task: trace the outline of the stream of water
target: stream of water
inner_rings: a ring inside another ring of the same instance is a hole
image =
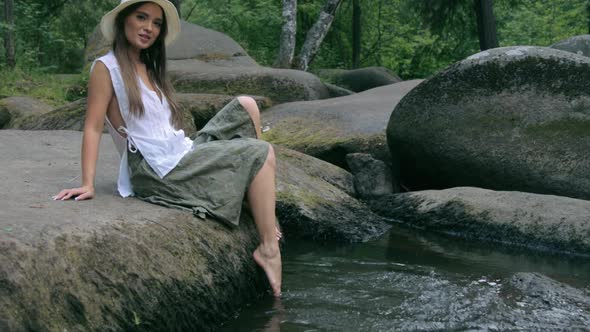
[[[343,246],[323,246],[288,239],[283,252],[283,297],[277,302],[269,296],[241,310],[234,319],[224,324],[220,331],[492,331],[520,330],[527,331],[590,331],[590,304],[555,300],[546,302],[536,296],[524,296],[508,283],[516,272],[537,272],[577,289],[580,294],[590,297],[590,259],[559,256],[505,248],[491,244],[433,235],[423,235],[419,231],[396,227],[381,239],[367,243]]]

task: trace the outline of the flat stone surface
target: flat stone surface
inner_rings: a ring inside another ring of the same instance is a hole
[[[178,211],[158,207],[133,198],[123,199],[116,193],[116,182],[119,156],[109,135],[105,135],[101,141],[96,180],[96,199],[84,201],[53,201],[51,197],[64,188],[80,186],[81,181],[80,150],[83,133],[71,131],[18,131],[8,130],[0,132],[0,181],[3,187],[9,189],[0,191],[0,241],[16,240],[23,244],[32,244],[42,233],[46,235],[66,226],[82,233],[99,227],[116,220],[124,220],[128,223],[143,223],[174,216]]]

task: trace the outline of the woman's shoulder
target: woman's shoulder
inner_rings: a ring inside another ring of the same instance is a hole
[[[91,70],[92,72],[92,68],[96,65],[97,62],[101,62],[110,70],[114,70],[112,69],[118,68],[118,63],[113,51],[111,49],[108,53],[94,60]]]

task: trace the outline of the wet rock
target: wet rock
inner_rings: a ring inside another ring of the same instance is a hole
[[[274,106],[262,113],[262,123],[271,129],[263,135],[264,139],[313,156],[346,169],[347,165],[345,156],[350,153],[368,153],[377,159],[392,162],[386,142],[385,133],[386,123],[390,116],[391,111],[403,96],[422,81],[414,80],[394,84],[343,97],[317,101],[300,102],[288,103]]]
[[[392,154],[399,158],[402,183],[412,190],[461,186],[473,186],[499,190],[512,190],[590,199],[590,155],[590,88],[590,58],[550,48],[532,47],[510,47],[490,50],[476,54],[446,69],[407,94],[398,104],[391,116],[387,130],[387,140]]]
[[[552,48],[561,50],[585,56],[590,57],[590,35],[578,35],[580,36],[575,36],[555,43],[550,46]]]
[[[391,227],[384,218],[380,217],[371,212],[367,206],[350,196],[348,192],[352,190],[352,176],[347,172],[335,166],[295,151],[277,147],[277,211],[279,219],[285,233],[290,238],[304,238],[318,241],[353,242],[363,242],[378,237]]]
[[[18,96],[14,97],[11,97],[0,99],[0,129],[5,128],[10,128],[18,118],[30,115],[37,115],[49,112],[52,108],[51,106],[31,97],[25,97]]]
[[[322,78],[336,85],[355,92],[361,92],[378,87],[397,83],[402,81],[399,77],[395,75],[388,69],[384,67],[368,67],[353,70],[333,69],[325,69],[318,71],[318,75]]]
[[[520,292],[521,298],[516,300],[522,300],[551,308],[559,308],[563,310],[577,310],[584,309],[588,313],[590,310],[590,296],[583,291],[552,279],[539,273],[521,272],[514,275],[509,281],[509,285]]]
[[[433,190],[412,192],[385,196],[370,202],[372,208],[377,214],[396,219],[411,226],[459,237],[488,241],[509,246],[524,247],[542,251],[550,251],[590,257],[590,201],[547,195],[542,195],[519,192],[505,192],[466,187],[459,187],[439,191]]]
[[[359,197],[367,199],[394,193],[395,192],[399,192],[399,188],[396,183],[393,182],[390,168],[382,161],[373,158],[368,154],[356,153],[346,155],[347,163],[354,177],[354,184],[355,190]]]

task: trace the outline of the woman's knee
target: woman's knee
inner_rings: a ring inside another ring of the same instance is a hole
[[[242,106],[245,110],[253,116],[259,117],[259,111],[258,106],[256,102],[252,97],[246,96],[241,96],[237,97],[238,101]]]
[[[268,151],[265,163],[273,168],[276,168],[276,158],[274,149],[272,145],[273,144],[267,143],[268,145]]]

